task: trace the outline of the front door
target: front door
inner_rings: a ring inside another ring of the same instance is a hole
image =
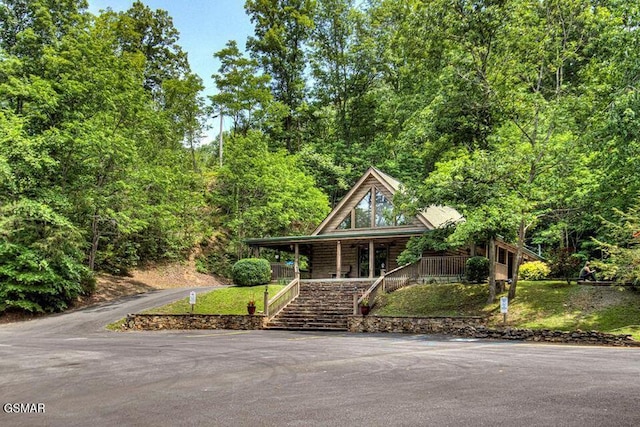
[[[358,277],[369,277],[369,245],[359,246],[358,265]],[[387,246],[375,247],[375,256],[374,254],[375,264],[374,277],[380,276],[382,269],[386,269],[388,264],[387,260],[388,256]]]

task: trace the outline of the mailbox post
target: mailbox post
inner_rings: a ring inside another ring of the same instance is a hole
[[[508,307],[508,297],[501,297],[500,300],[500,311],[503,315],[503,323],[505,326],[507,321]]]
[[[196,293],[195,291],[191,291],[189,300],[191,308],[191,314],[193,314],[195,303],[196,305]]]

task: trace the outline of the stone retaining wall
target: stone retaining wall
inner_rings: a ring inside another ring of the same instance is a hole
[[[541,342],[585,344],[619,346],[629,346],[640,347],[640,342],[632,340],[631,335],[618,335],[603,333],[595,331],[575,331],[569,332],[546,330],[514,329],[515,328],[493,329],[486,327],[486,319],[481,317],[412,317],[350,316],[348,320],[348,331],[353,332],[384,332],[405,333],[438,334],[451,335],[470,338],[484,338]]]
[[[482,317],[410,317],[362,316],[350,316],[348,319],[348,330],[351,332],[382,332],[411,333],[428,334],[432,333],[441,334],[464,334],[467,329],[471,327],[480,327],[486,325],[486,318]]]
[[[545,330],[516,329],[512,328],[492,329],[486,326],[487,319],[483,317],[412,317],[348,316],[348,331],[357,333],[380,332],[452,335],[461,337],[499,339],[557,343],[566,343],[640,347],[640,342],[632,339],[630,335],[617,335],[591,331],[575,331],[569,332]],[[264,315],[203,315],[181,314],[170,315],[150,314],[129,314],[122,327],[123,330],[156,330],[217,329],[250,330],[264,329],[266,321]]]
[[[247,330],[263,329],[265,321],[264,315],[218,315],[184,314],[165,315],[157,314],[128,314],[126,320],[122,327],[123,330],[137,330],[190,329],[224,329]]]
[[[613,334],[604,333],[596,331],[584,331],[578,330],[569,332],[543,329],[542,330],[520,329],[504,328],[506,329],[498,329],[478,328],[473,332],[473,336],[479,338],[491,338],[513,340],[519,340],[539,342],[603,345],[614,346],[640,347],[640,342],[632,339],[631,335]]]

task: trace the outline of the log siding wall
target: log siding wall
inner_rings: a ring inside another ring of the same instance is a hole
[[[322,279],[331,278],[336,272],[336,242],[314,244],[312,254],[311,279]],[[346,240],[341,242],[342,263],[342,271],[350,271],[349,278],[358,278],[358,251],[359,247],[368,246],[369,240],[353,241]],[[405,249],[408,238],[398,238],[392,241],[376,242],[374,246],[378,247],[383,245],[387,247],[388,251],[387,261],[384,270],[389,271],[398,267],[397,258],[401,252]]]

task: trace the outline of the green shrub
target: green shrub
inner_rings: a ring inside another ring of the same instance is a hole
[[[238,261],[232,266],[232,277],[235,284],[241,286],[250,286],[261,285],[269,283],[271,279],[271,270],[269,262],[265,259],[251,258],[246,258]]]
[[[570,278],[577,277],[581,268],[585,261],[584,256],[572,252],[566,248],[559,248],[551,251],[548,258],[551,271],[551,277],[560,278],[564,278],[570,284]]]
[[[542,280],[548,277],[551,272],[550,267],[545,263],[541,261],[534,261],[530,262],[527,262],[521,265],[519,271],[519,278],[525,280]]]
[[[35,248],[30,248],[20,245],[4,242],[0,244],[0,312],[7,310],[20,310],[34,313],[53,312],[65,310],[79,295],[89,293],[93,291],[95,284],[92,274],[81,262],[81,258],[74,257],[75,253],[45,253]]]
[[[482,281],[486,280],[489,274],[489,262],[488,258],[480,256],[475,256],[468,259],[466,263],[466,276],[468,281],[477,283],[481,283]]]

